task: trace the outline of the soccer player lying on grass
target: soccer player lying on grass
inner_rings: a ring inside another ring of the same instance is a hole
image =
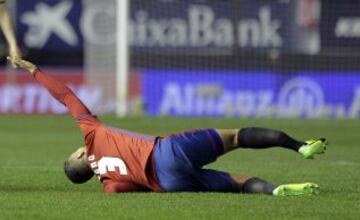
[[[162,192],[180,192],[184,191],[207,192],[230,192],[259,193],[271,195],[309,195],[318,193],[318,185],[314,183],[288,184],[276,186],[256,177],[248,176],[235,176],[224,172],[202,168],[203,166],[215,161],[219,156],[238,148],[252,148],[256,149],[273,147],[277,146],[289,149],[299,153],[306,158],[313,158],[315,154],[323,153],[327,147],[324,139],[300,141],[294,139],[283,132],[264,128],[220,129],[200,129],[163,137],[150,136],[136,133],[108,126],[99,121],[74,94],[71,90],[62,83],[44,74],[33,64],[25,60],[8,58],[19,66],[30,72],[36,81],[46,87],[53,97],[66,106],[71,114],[76,120],[84,137],[86,147],[80,147],[67,159],[64,165],[65,175],[74,183],[84,183],[96,175],[103,185],[104,192],[110,193],[117,192],[149,191]]]

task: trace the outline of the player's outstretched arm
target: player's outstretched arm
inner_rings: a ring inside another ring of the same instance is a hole
[[[2,31],[8,44],[9,48],[9,54],[11,58],[21,58],[21,53],[18,47],[16,39],[14,32],[13,23],[11,15],[7,7],[6,8],[5,0],[0,0],[0,28]],[[15,68],[15,63],[11,62],[11,63]]]
[[[17,66],[28,71],[34,77],[37,82],[41,84],[49,91],[51,95],[68,108],[72,116],[76,119],[81,119],[85,117],[91,117],[91,112],[87,108],[76,96],[66,85],[59,81],[41,72],[36,65],[28,61],[22,59],[16,58],[6,57],[10,62],[14,62]]]

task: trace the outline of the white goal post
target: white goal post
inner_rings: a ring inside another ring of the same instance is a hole
[[[83,14],[81,18],[81,26],[84,37],[84,74],[85,83],[91,87],[95,86],[101,89],[102,104],[90,108],[97,114],[103,114],[114,113],[119,117],[125,117],[129,111],[129,98],[128,94],[129,86],[129,57],[128,34],[129,8],[130,0],[83,0]]]
[[[128,108],[128,101],[129,67],[129,52],[128,37],[129,3],[130,0],[116,0],[117,15],[116,24],[116,86],[116,115],[119,117],[123,117],[127,114]]]

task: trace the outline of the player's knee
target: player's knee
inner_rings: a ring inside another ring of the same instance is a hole
[[[241,129],[235,129],[234,132],[234,134],[232,138],[232,142],[233,146],[234,146],[238,147],[239,145],[239,137],[238,139],[239,135]]]
[[[225,153],[229,151],[232,150],[238,146],[237,143],[237,137],[238,129],[216,129],[216,130],[220,137],[223,143],[224,150],[224,154]]]

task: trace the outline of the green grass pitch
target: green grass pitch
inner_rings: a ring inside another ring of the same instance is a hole
[[[101,117],[105,123],[131,130],[162,135],[183,130],[201,127],[234,128],[246,126],[263,126],[282,129],[299,138],[326,137],[331,143],[326,154],[318,156],[315,160],[305,160],[293,152],[278,148],[266,150],[238,150],[222,157],[209,167],[228,171],[235,174],[249,174],[259,176],[275,183],[286,183],[310,181],[318,183],[321,188],[321,194],[317,196],[297,197],[278,197],[222,193],[128,193],[113,195],[103,195],[101,184],[95,179],[83,185],[74,185],[67,181],[63,173],[63,161],[73,150],[82,145],[82,137],[76,125],[69,116],[4,116],[0,117],[0,219],[202,219],[360,219],[360,120],[295,120],[265,119],[261,120],[217,119],[128,118],[119,120],[114,117]]]

